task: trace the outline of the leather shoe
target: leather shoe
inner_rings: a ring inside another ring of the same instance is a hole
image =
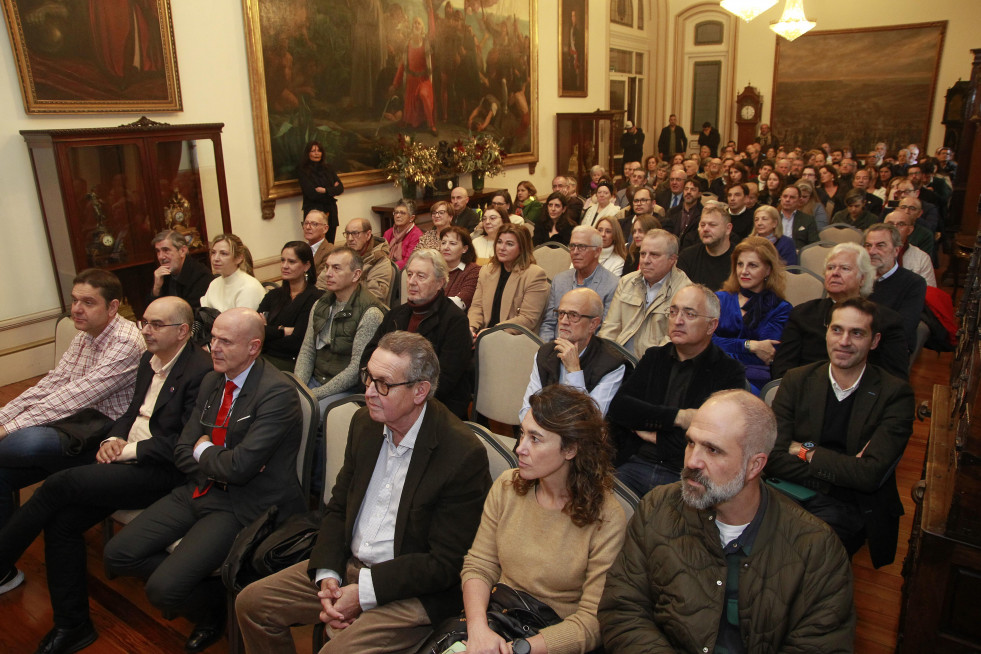
[[[219,640],[224,634],[224,620],[198,624],[185,643],[185,651],[191,653],[201,652]]]
[[[86,622],[74,628],[64,628],[55,626],[42,640],[35,654],[70,654],[86,648],[97,640],[98,634],[91,622]]]

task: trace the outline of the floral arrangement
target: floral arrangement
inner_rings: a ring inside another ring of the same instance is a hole
[[[403,134],[399,134],[394,148],[386,148],[380,152],[388,179],[394,182],[395,186],[403,185],[407,182],[421,186],[432,185],[439,171],[440,165],[436,146],[427,146]]]
[[[482,171],[489,176],[499,175],[503,172],[506,155],[497,141],[487,135],[474,135],[462,141],[461,172],[467,172]]]

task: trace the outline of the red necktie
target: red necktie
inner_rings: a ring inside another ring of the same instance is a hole
[[[221,405],[218,412],[215,424],[220,426],[213,428],[212,433],[212,442],[218,446],[224,446],[226,431],[226,423],[233,401],[233,393],[236,387],[234,381],[228,380],[226,382]]]
[[[229,413],[233,402],[233,392],[236,387],[233,381],[227,380],[225,386],[222,402],[215,423],[217,425],[225,425]],[[212,428],[211,438],[214,445],[220,446],[224,446],[227,428],[222,426]],[[195,499],[204,496],[210,489],[213,482],[209,480],[207,484],[204,488],[197,487],[192,496]]]

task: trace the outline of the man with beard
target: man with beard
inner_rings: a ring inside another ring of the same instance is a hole
[[[709,202],[702,210],[698,227],[698,232],[701,242],[684,248],[678,258],[678,268],[687,274],[693,283],[703,284],[717,292],[730,274],[732,252],[735,247],[730,237],[732,229],[731,218],[724,204],[717,202]]]
[[[607,653],[664,651],[745,652],[772,651],[851,651],[855,627],[850,566],[845,552],[830,529],[780,493],[769,489],[760,478],[778,433],[774,415],[761,400],[741,389],[716,392],[697,410],[688,429],[681,482],[656,488],[641,501],[629,525],[622,551],[610,569],[598,611],[605,649]]]

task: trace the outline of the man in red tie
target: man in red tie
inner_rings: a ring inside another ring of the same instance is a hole
[[[215,371],[205,376],[194,408],[175,449],[175,464],[189,477],[187,482],[148,508],[112,540],[105,549],[106,568],[115,574],[146,578],[146,591],[151,603],[167,613],[185,615],[197,624],[185,647],[188,652],[200,652],[222,636],[226,614],[224,586],[212,573],[224,561],[238,532],[275,504],[283,516],[304,510],[305,503],[295,471],[302,421],[298,397],[292,384],[274,366],[266,364],[260,356],[265,327],[261,316],[251,309],[235,308],[220,314],[212,328],[211,353]],[[180,543],[169,555],[166,548],[180,538]]]

